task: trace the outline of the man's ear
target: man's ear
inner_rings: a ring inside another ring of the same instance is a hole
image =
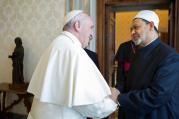
[[[77,31],[81,30],[80,29],[80,22],[78,21],[77,20],[74,24],[74,29]]]
[[[148,23],[150,24],[150,30],[154,29],[154,23],[152,22]]]

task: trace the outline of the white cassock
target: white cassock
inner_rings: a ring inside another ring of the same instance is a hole
[[[31,110],[28,116],[28,119],[84,119],[87,117],[91,117],[100,118],[105,117],[112,113],[117,108],[117,104],[108,97],[111,93],[110,88],[96,66],[83,49],[81,44],[75,36],[65,30],[64,32],[54,40],[42,56],[39,62],[33,75],[28,88],[28,92],[34,94],[34,98]]]

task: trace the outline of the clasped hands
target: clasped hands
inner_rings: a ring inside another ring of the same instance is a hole
[[[111,88],[111,93],[110,97],[113,101],[117,103],[118,101],[118,95],[120,94],[119,90],[115,89],[117,88],[111,87],[110,90]]]

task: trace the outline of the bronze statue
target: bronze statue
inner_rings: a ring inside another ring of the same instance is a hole
[[[24,84],[23,69],[23,61],[24,53],[24,49],[22,45],[22,41],[20,37],[16,37],[14,41],[15,41],[16,46],[13,53],[11,54],[13,55],[9,55],[9,58],[11,58],[13,63],[12,65],[13,67],[12,76],[12,80],[13,84]]]

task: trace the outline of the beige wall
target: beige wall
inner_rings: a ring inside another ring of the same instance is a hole
[[[132,12],[120,12],[116,13],[116,51],[117,49],[121,43],[125,42],[126,41],[130,40],[131,36],[130,38],[130,27],[132,20],[132,19],[136,14],[137,12],[136,11]],[[166,32],[168,32],[168,10],[156,10],[156,12],[159,16],[160,22],[159,27],[159,31]]]
[[[24,61],[24,72],[25,82],[29,82],[32,74],[37,63],[41,55],[44,50],[49,44],[62,30],[63,21],[65,10],[64,5],[65,7],[65,0],[0,0],[0,83],[3,82],[11,82],[12,76],[12,63],[10,59],[8,59],[8,55],[12,53],[15,46],[14,42],[14,38],[18,36],[22,37],[25,52]],[[22,106],[18,107],[17,105],[16,108],[19,107],[18,108],[17,112],[21,113],[26,112]],[[15,98],[10,98],[10,96],[6,96],[8,97],[8,102],[12,102]]]
[[[53,39],[61,32],[64,14],[64,9],[65,0],[0,0],[0,65],[1,63],[0,70],[0,82],[11,82],[12,63],[10,59],[8,59],[8,55],[12,53],[15,46],[14,42],[14,38],[18,36],[22,37],[25,52],[24,63],[24,76],[27,83],[30,79],[38,60],[40,56],[44,50]]]

